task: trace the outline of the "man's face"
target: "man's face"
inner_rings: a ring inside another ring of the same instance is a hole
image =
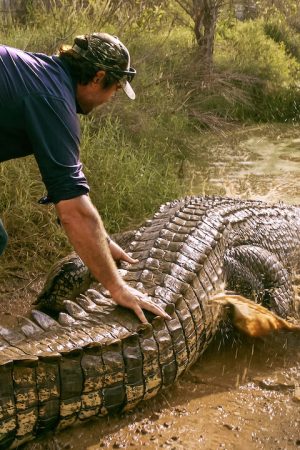
[[[107,88],[103,88],[103,82],[105,75],[105,71],[98,71],[96,75],[93,80],[86,85],[77,84],[77,90],[76,94],[77,100],[84,114],[88,114],[90,112],[95,108],[109,101],[121,87],[119,83],[117,82]]]

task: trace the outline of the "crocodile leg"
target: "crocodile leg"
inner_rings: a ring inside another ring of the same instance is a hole
[[[227,287],[247,297],[256,298],[258,302],[267,307],[282,317],[287,317],[295,309],[294,302],[293,289],[288,271],[278,259],[277,256],[266,250],[255,246],[244,245],[236,247],[228,251],[225,256],[225,270],[227,277]]]

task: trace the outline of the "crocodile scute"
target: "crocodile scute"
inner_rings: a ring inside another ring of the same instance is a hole
[[[121,274],[129,284],[144,292],[171,315],[172,320],[166,321],[148,314],[149,324],[142,325],[132,312],[115,305],[103,288],[90,289],[75,299],[72,294],[65,293],[64,310],[59,313],[57,320],[40,310],[31,310],[31,318],[23,318],[15,330],[0,326],[0,449],[14,448],[42,433],[54,428],[60,429],[96,415],[102,416],[112,412],[132,409],[141,401],[155,396],[160,390],[173,384],[177,379],[206,349],[222,322],[224,308],[211,300],[224,291],[224,285],[238,293],[246,293],[283,317],[294,316],[297,308],[292,287],[293,277],[300,270],[300,207],[280,204],[272,205],[257,201],[210,197],[189,197],[162,205],[156,214],[138,231],[126,249],[140,262],[133,265],[122,264]]]

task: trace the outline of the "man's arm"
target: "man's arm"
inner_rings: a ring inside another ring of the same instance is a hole
[[[132,309],[143,323],[147,321],[141,308],[146,309],[157,315],[161,316],[167,319],[171,318],[161,308],[157,306],[145,295],[127,285],[120,276],[112,257],[106,238],[107,234],[99,215],[88,196],[84,195],[68,200],[62,200],[56,204],[56,208],[58,216],[72,246],[97,280],[110,292],[112,297],[118,304]]]

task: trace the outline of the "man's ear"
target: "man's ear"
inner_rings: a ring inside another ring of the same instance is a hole
[[[93,82],[96,83],[101,84],[105,76],[106,72],[103,70],[99,70],[95,75],[93,79]]]

